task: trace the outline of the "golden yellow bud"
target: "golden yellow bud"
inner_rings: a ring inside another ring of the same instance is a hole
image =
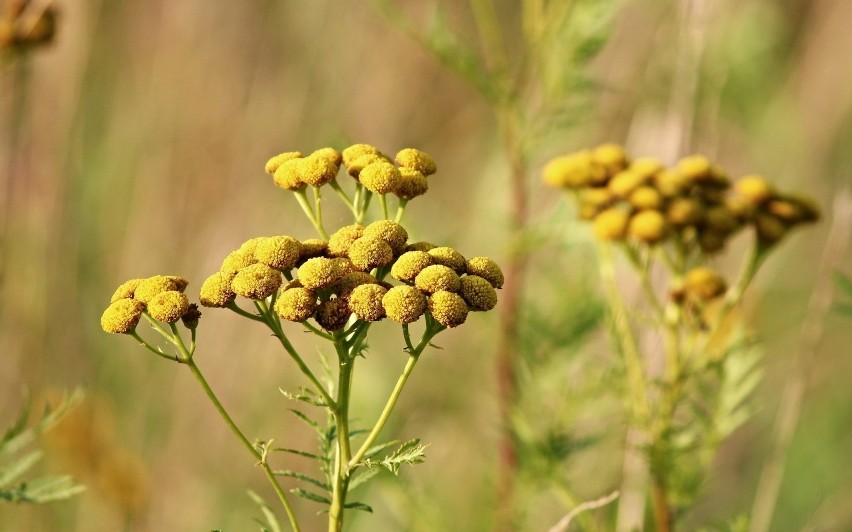
[[[648,243],[655,243],[665,238],[668,232],[668,225],[664,217],[659,211],[653,210],[646,210],[633,215],[630,219],[628,226],[628,233],[633,237],[641,241]]]
[[[432,175],[436,172],[437,168],[436,164],[433,158],[428,154],[419,150],[411,148],[406,148],[397,153],[395,158],[397,163],[402,167],[408,168],[419,172],[426,176]]]
[[[327,253],[332,257],[347,257],[349,248],[353,242],[364,235],[364,227],[359,224],[352,224],[339,229],[330,236],[327,248]]]
[[[446,327],[451,328],[461,325],[465,322],[468,314],[468,309],[467,305],[462,297],[455,293],[441,290],[434,293],[428,298],[428,308],[432,316],[437,322]]]
[[[279,294],[274,306],[274,311],[283,319],[295,322],[302,322],[313,316],[317,309],[316,294],[311,290],[301,287],[297,287],[284,290]]]
[[[238,271],[231,282],[231,288],[235,294],[251,299],[260,300],[265,299],[277,291],[280,287],[282,283],[281,273],[265,264],[257,263],[246,267]]]
[[[397,222],[390,220],[379,220],[368,225],[364,228],[362,236],[376,238],[388,244],[392,250],[394,255],[399,255],[404,251],[408,237],[407,231]]]
[[[399,169],[400,171],[400,179],[396,187],[392,192],[399,198],[405,200],[409,200],[422,195],[428,191],[428,181],[425,175],[418,171],[408,168],[403,167]]]
[[[147,307],[149,315],[156,320],[168,323],[176,323],[186,313],[189,308],[189,302],[185,294],[177,291],[167,291],[158,294],[152,298]]]
[[[374,237],[365,236],[356,239],[348,249],[348,256],[355,268],[364,271],[368,271],[389,264],[393,261],[393,251],[389,245],[384,241]]]
[[[467,275],[460,278],[460,294],[471,309],[478,311],[487,311],[493,309],[497,303],[497,293],[493,286],[484,278],[474,275]]]
[[[225,307],[235,299],[235,295],[231,287],[231,282],[236,272],[217,272],[206,279],[201,285],[199,300],[202,305],[207,307],[220,308]]]
[[[389,290],[378,284],[363,284],[353,288],[348,302],[349,308],[359,319],[373,322],[378,321],[386,316],[386,311],[382,304],[382,300]]]
[[[277,169],[285,162],[295,159],[301,158],[302,154],[297,151],[289,152],[282,153],[273,157],[268,160],[265,166],[265,171],[270,174],[274,175]]]
[[[774,189],[770,183],[766,179],[761,176],[751,175],[742,178],[736,182],[735,187],[736,191],[743,197],[755,205],[759,205],[767,201],[775,194]]]
[[[640,210],[655,209],[659,209],[662,204],[662,197],[656,189],[650,186],[645,185],[634,190],[629,196],[628,201],[633,207]]]
[[[301,253],[301,243],[294,238],[284,235],[265,238],[257,244],[254,252],[254,256],[258,262],[262,263],[279,270],[288,271],[294,267],[299,261]]]
[[[467,260],[466,267],[467,274],[481,277],[485,279],[495,288],[501,288],[504,283],[504,275],[499,266],[492,259],[485,257],[474,257]]]
[[[427,252],[432,258],[435,264],[443,265],[453,269],[456,273],[460,275],[466,272],[467,268],[467,260],[458,251],[450,247],[443,246],[441,247],[436,247],[429,250]]]
[[[687,293],[702,300],[710,300],[720,296],[727,290],[727,286],[723,277],[713,269],[705,267],[699,267],[691,270],[685,275],[684,287]]]
[[[425,268],[435,263],[433,257],[424,251],[406,251],[396,260],[391,269],[391,276],[395,279],[407,284],[412,284],[417,275]]]
[[[308,260],[297,269],[297,277],[304,287],[311,289],[318,289],[332,286],[343,278],[349,272],[338,260],[322,257],[315,257]]]
[[[102,315],[100,321],[102,329],[107,333],[116,334],[125,334],[134,331],[145,307],[144,304],[133,299],[125,298],[112,302]]]
[[[600,213],[594,218],[593,225],[593,231],[596,237],[602,240],[620,240],[624,238],[629,218],[625,212],[616,208],[610,208]]]
[[[444,291],[457,292],[460,288],[460,279],[457,273],[449,267],[439,264],[434,264],[423,269],[415,278],[415,287],[427,294],[431,294],[438,291]]]
[[[398,186],[402,179],[399,169],[389,162],[379,161],[368,165],[362,170],[358,176],[359,181],[363,184],[365,188],[377,194],[386,194],[391,192]]]
[[[415,288],[407,285],[401,285],[389,289],[382,299],[382,305],[385,310],[387,317],[393,321],[403,324],[415,322],[425,312],[427,304],[425,295]]]
[[[110,302],[112,303],[120,299],[133,298],[134,294],[136,288],[143,279],[131,279],[121,284],[115,291],[111,298]]]

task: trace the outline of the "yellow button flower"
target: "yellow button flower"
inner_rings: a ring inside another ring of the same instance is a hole
[[[125,334],[134,331],[145,307],[142,303],[133,299],[126,298],[119,299],[111,303],[101,316],[101,327],[105,332],[113,334]]]

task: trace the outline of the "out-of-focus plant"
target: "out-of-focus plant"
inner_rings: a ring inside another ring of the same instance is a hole
[[[695,503],[718,445],[748,418],[753,410],[748,399],[760,379],[759,355],[741,332],[734,313],[752,279],[769,254],[792,228],[818,220],[820,211],[808,198],[779,192],[762,176],[746,176],[733,183],[723,170],[701,155],[685,157],[669,170],[658,160],[649,157],[632,160],[618,145],[606,145],[550,160],[542,172],[546,184],[566,191],[575,202],[579,218],[590,221],[597,241],[601,278],[610,313],[612,340],[623,366],[619,388],[631,424],[642,436],[638,446],[644,454],[651,481],[646,498],[651,501],[656,530],[672,531],[677,520]],[[750,229],[755,233],[744,267],[733,283],[713,266],[713,259],[739,231]],[[616,281],[615,250],[619,252],[636,277],[641,293],[641,304],[630,309]]]
[[[54,38],[56,31],[57,9],[50,3],[38,3],[34,4],[29,0],[6,0],[2,14],[0,12],[0,57],[11,60],[14,56],[51,43]]]
[[[350,500],[349,492],[376,475],[383,467],[397,475],[402,465],[423,462],[425,446],[417,439],[379,442],[379,437],[417,361],[439,332],[464,324],[470,311],[488,311],[495,307],[505,277],[495,262],[485,257],[466,258],[454,248],[422,242],[408,243],[408,233],[400,223],[408,202],[428,191],[428,177],[437,171],[434,160],[424,152],[411,148],[399,151],[393,160],[371,145],[357,144],[340,152],[326,147],[305,156],[298,152],[283,153],[270,159],[265,168],[279,188],[290,190],[321,238],[300,240],[287,235],[250,238],[225,258],[220,269],[201,284],[199,300],[202,306],[227,309],[270,330],[309,383],[287,397],[324,410],[325,424],[298,410],[291,411],[318,434],[318,452],[274,446],[272,440],[250,440],[224,407],[196,363],[196,333],[201,312],[183,294],[188,282],[181,277],[160,275],[144,279],[131,279],[118,287],[100,321],[105,332],[128,334],[154,354],[187,367],[233,433],[261,467],[277,495],[293,530],[299,530],[297,518],[279,479],[287,476],[304,484],[290,491],[301,497],[321,504],[328,513],[328,530],[342,531],[346,509],[373,511],[367,504]],[[409,358],[377,421],[367,431],[352,427],[350,408],[356,360],[367,357],[369,328],[385,318],[401,325],[402,345]],[[290,341],[283,322],[297,323],[335,351],[338,372],[335,380],[323,359],[327,379],[321,378]],[[323,191],[333,191],[351,212],[353,223],[328,234],[323,221]],[[294,471],[273,469],[268,459],[274,452],[286,452],[315,461],[322,475],[318,478]],[[173,347],[168,352],[143,338],[136,329],[142,318]],[[342,186],[336,179],[342,165],[351,177],[354,186]],[[262,503],[267,527],[277,527],[270,509]],[[363,226],[378,202],[378,219]],[[411,327],[422,318],[423,327],[415,337]],[[238,303],[237,296],[250,303],[249,309]],[[179,322],[190,332],[181,333]],[[395,202],[394,219],[389,219]]]
[[[521,374],[531,366],[522,357],[541,334],[533,332],[530,338],[523,338],[524,306],[523,284],[529,261],[531,174],[531,163],[571,126],[575,126],[588,116],[590,99],[596,86],[586,71],[589,63],[599,52],[609,37],[611,19],[621,2],[615,0],[524,0],[500,11],[492,0],[471,0],[460,5],[468,10],[475,24],[477,38],[470,38],[464,31],[455,29],[447,14],[450,3],[434,2],[431,16],[424,25],[417,22],[393,0],[372,0],[377,9],[394,26],[407,33],[454,73],[473,87],[493,113],[503,154],[509,167],[509,193],[507,209],[508,255],[505,263],[506,283],[500,309],[500,335],[496,352],[497,382],[501,429],[496,501],[498,505],[497,527],[508,530],[514,529],[519,505],[515,502],[516,476],[520,461],[531,462],[519,456],[528,446],[530,436],[527,427],[516,426],[515,420],[522,419],[518,411],[525,392],[521,381],[534,383],[536,379],[524,379]],[[459,10],[459,3],[452,3],[452,10]]]
[[[0,500],[9,502],[40,504],[69,498],[83,491],[84,487],[75,483],[71,476],[46,476],[25,480],[21,479],[44,457],[44,452],[39,449],[25,451],[36,439],[39,435],[48,430],[61,420],[65,415],[79,404],[83,394],[78,390],[61,400],[55,408],[48,407],[40,418],[33,425],[28,425],[30,419],[31,401],[27,399],[17,419],[0,440],[0,455],[3,461],[0,465]]]

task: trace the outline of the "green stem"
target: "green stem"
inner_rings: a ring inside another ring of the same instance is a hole
[[[362,205],[360,211],[356,221],[358,224],[363,223],[365,217],[371,201],[374,195],[370,190],[364,189],[362,195]]]
[[[164,352],[160,349],[153,346],[146,341],[137,334],[136,331],[133,331],[128,334],[135,339],[144,347],[155,354],[170,361],[176,362],[180,363],[180,358],[176,355],[170,355]]]
[[[400,223],[404,214],[405,210],[408,200],[404,199],[400,199],[396,215],[394,219],[395,223]]]
[[[265,320],[261,317],[257,315],[251,313],[245,310],[240,307],[232,300],[226,307],[230,310],[242,316],[252,320],[262,322],[260,323],[265,323]]]
[[[358,213],[355,202],[358,200],[357,194],[354,199],[355,200],[351,199],[335,179],[330,182],[329,184],[339,197],[350,210],[353,215],[357,217]]]
[[[307,217],[322,238],[326,240],[328,239],[328,235],[322,226],[319,222],[315,213],[307,198],[306,191],[302,189],[293,191],[294,192],[294,196]]]
[[[386,196],[385,194],[380,194],[379,197],[383,219],[388,220],[389,218],[389,214]]]
[[[321,191],[320,187],[312,187],[313,191],[314,201],[314,210],[316,218],[316,224],[321,231],[321,235],[325,233],[324,228],[322,212]],[[322,237],[327,239],[327,236]]]
[[[337,432],[336,437],[338,442],[335,464],[335,482],[333,487],[332,502],[329,511],[329,532],[341,532],[343,525],[346,499],[350,475],[350,469],[348,465],[351,458],[351,447],[349,425],[348,420],[352,378],[355,360],[348,352],[344,335],[340,333],[335,333],[334,338],[335,349],[337,350],[339,363],[337,408],[333,410]]]

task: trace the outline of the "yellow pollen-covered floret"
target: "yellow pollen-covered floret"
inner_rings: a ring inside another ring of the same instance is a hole
[[[684,282],[684,287],[687,293],[703,300],[710,300],[720,296],[727,290],[727,286],[723,277],[713,269],[705,267],[698,267],[687,272]]]
[[[274,311],[283,319],[295,322],[302,322],[313,316],[317,309],[316,294],[311,290],[301,287],[296,287],[285,290],[279,294],[274,306]]]
[[[487,311],[493,309],[497,303],[497,294],[495,288],[484,278],[474,275],[468,275],[461,277],[460,289],[459,293],[471,309],[478,311]]]
[[[140,281],[134,292],[134,299],[146,304],[156,295],[162,292],[173,290],[180,291],[186,286],[186,283],[181,283],[176,276],[168,276],[158,275]]]
[[[703,181],[711,177],[711,164],[708,158],[702,155],[693,155],[682,158],[678,162],[676,168],[677,172],[681,174],[685,179],[692,181]]]
[[[662,197],[658,191],[654,188],[646,185],[635,189],[629,196],[628,201],[632,206],[639,210],[654,209],[658,209],[662,204]]]
[[[630,195],[633,191],[645,184],[650,179],[650,175],[640,173],[633,170],[631,165],[631,168],[618,173],[608,182],[608,189],[613,196],[620,198],[625,198]]]
[[[704,209],[700,202],[694,199],[688,198],[676,198],[670,204],[666,212],[666,219],[673,227],[683,227],[689,225],[694,225],[701,221],[704,215]]]
[[[595,162],[605,167],[610,174],[614,174],[624,169],[628,163],[628,157],[624,148],[616,144],[604,144],[595,148],[592,152],[592,157]]]
[[[486,279],[495,288],[501,288],[504,283],[504,276],[499,266],[492,259],[485,257],[474,257],[467,260],[466,271],[469,275],[475,275]]]
[[[150,316],[156,320],[168,323],[176,323],[186,313],[189,308],[189,301],[184,293],[176,291],[166,291],[154,296],[148,304],[147,309]]]
[[[343,278],[349,272],[342,263],[337,260],[323,257],[315,257],[308,260],[300,266],[297,272],[297,277],[304,287],[311,289],[318,289],[328,287],[333,285]]]
[[[258,263],[253,250],[250,252],[240,250],[236,250],[229,253],[224,260],[219,270],[224,273],[231,272],[235,272],[253,264]]]
[[[437,169],[434,159],[428,154],[419,150],[411,148],[406,148],[397,153],[395,159],[399,166],[415,170],[420,172],[425,176],[433,175]]]
[[[416,276],[414,285],[420,290],[428,294],[434,293],[440,291],[458,292],[460,288],[460,279],[457,273],[452,269],[446,266],[439,264],[435,264],[425,268]]]
[[[424,174],[412,168],[400,167],[400,178],[393,192],[399,198],[405,200],[409,200],[422,195],[428,191],[428,180]]]
[[[344,165],[348,167],[356,160],[365,155],[377,155],[381,156],[381,153],[378,149],[371,145],[365,144],[355,144],[344,149],[341,154]]]
[[[403,324],[415,322],[425,312],[427,304],[425,295],[420,291],[413,287],[405,285],[401,285],[389,289],[382,299],[382,305],[385,310],[387,317],[393,321]]]
[[[251,299],[260,300],[267,298],[279,289],[282,282],[281,273],[265,264],[257,263],[246,267],[238,271],[231,282],[231,288],[235,294]]]
[[[593,170],[594,163],[591,152],[587,150],[573,154],[558,157],[547,163],[542,172],[543,181],[550,186],[560,188],[578,188],[587,186],[594,181]]]
[[[359,224],[352,224],[339,229],[330,236],[327,247],[327,252],[330,257],[347,257],[349,248],[353,242],[364,235],[364,227]]]
[[[453,328],[462,324],[465,322],[468,314],[468,308],[464,299],[458,294],[446,291],[438,291],[428,297],[428,308],[433,318],[442,325],[448,328]]]
[[[431,248],[427,252],[433,259],[435,264],[440,264],[448,267],[452,269],[458,274],[462,274],[466,272],[466,265],[467,261],[463,255],[453,248],[445,246]]]
[[[426,252],[437,247],[435,244],[429,242],[423,241],[411,243],[404,248],[404,252],[413,251],[422,251]]]
[[[300,264],[308,259],[325,255],[328,250],[328,242],[320,239],[307,239],[301,241],[299,259],[298,263]]]
[[[755,205],[759,205],[770,199],[775,193],[774,189],[770,183],[762,176],[754,175],[750,175],[742,178],[735,183],[735,190],[743,197]]]
[[[202,305],[208,307],[220,308],[225,307],[234,300],[235,295],[231,287],[231,281],[234,276],[234,272],[217,272],[206,279],[201,286],[199,300]]]
[[[374,163],[380,162],[389,163],[389,162],[382,154],[365,154],[351,162],[347,167],[347,173],[355,179],[360,182],[360,174],[363,169]]]
[[[362,170],[358,176],[359,181],[369,190],[377,194],[386,194],[392,192],[397,186],[401,180],[401,175],[399,169],[392,164],[384,161],[377,161],[368,165]]]
[[[270,174],[274,174],[279,167],[284,163],[290,160],[301,158],[302,154],[296,150],[292,152],[288,152],[282,153],[273,157],[268,160],[265,166],[265,171]]]
[[[369,284],[378,284],[378,280],[368,273],[360,271],[356,271],[347,274],[338,281],[334,286],[334,292],[340,297],[348,297],[353,290],[360,285]]]
[[[645,157],[634,160],[628,167],[629,171],[644,177],[649,178],[660,171],[664,169],[664,165],[657,159],[652,157]]]
[[[668,229],[668,225],[664,217],[659,211],[653,210],[646,210],[638,213],[631,217],[628,226],[628,233],[635,238],[647,243],[652,243],[661,240],[667,235]]]
[[[391,269],[391,276],[395,279],[404,283],[412,284],[417,275],[425,268],[435,263],[434,259],[427,251],[407,251],[401,255],[394,263]]]
[[[379,284],[363,284],[356,287],[351,293],[349,300],[349,308],[359,319],[374,322],[383,318],[386,313],[382,303],[383,298],[389,290]]]
[[[619,240],[624,238],[629,218],[627,214],[621,210],[616,208],[610,208],[599,213],[593,220],[593,231],[596,237],[602,240]]]
[[[300,259],[301,253],[301,243],[296,239],[286,235],[264,238],[255,248],[254,255],[258,262],[265,264],[275,269],[288,271],[294,267]]]
[[[280,188],[293,191],[301,189],[306,185],[301,179],[302,158],[288,160],[282,163],[275,171],[273,175],[274,183]]]
[[[103,313],[101,317],[101,327],[105,332],[113,334],[125,334],[134,331],[145,307],[144,303],[128,298],[123,298],[112,302]]]
[[[684,194],[691,184],[688,178],[681,174],[670,170],[665,169],[655,174],[653,180],[656,188],[664,197],[671,198],[680,196]]]
[[[346,324],[351,313],[347,301],[338,298],[322,301],[319,305],[315,313],[314,317],[318,324],[324,329],[330,332],[336,331],[342,329]]]
[[[308,185],[315,187],[319,187],[328,183],[334,179],[338,173],[339,167],[333,161],[326,157],[314,155],[301,159],[300,170],[301,181]]]
[[[134,294],[136,288],[143,279],[136,278],[126,281],[117,287],[110,300],[111,304],[112,303],[120,299],[133,298]]]
[[[401,254],[405,248],[408,237],[407,231],[397,222],[390,220],[379,220],[368,225],[364,228],[363,237],[371,237],[379,239],[383,241],[389,245],[395,255]]]
[[[348,256],[354,266],[359,270],[368,271],[374,268],[384,266],[393,261],[393,250],[386,242],[378,238],[365,235],[353,242],[348,251]]]
[[[268,237],[255,237],[247,240],[241,244],[237,251],[244,254],[253,255],[256,249],[258,244],[265,240]]]
[[[321,148],[311,153],[309,157],[320,157],[324,158],[328,160],[338,167],[342,164],[343,159],[342,154],[333,148],[329,147]]]

